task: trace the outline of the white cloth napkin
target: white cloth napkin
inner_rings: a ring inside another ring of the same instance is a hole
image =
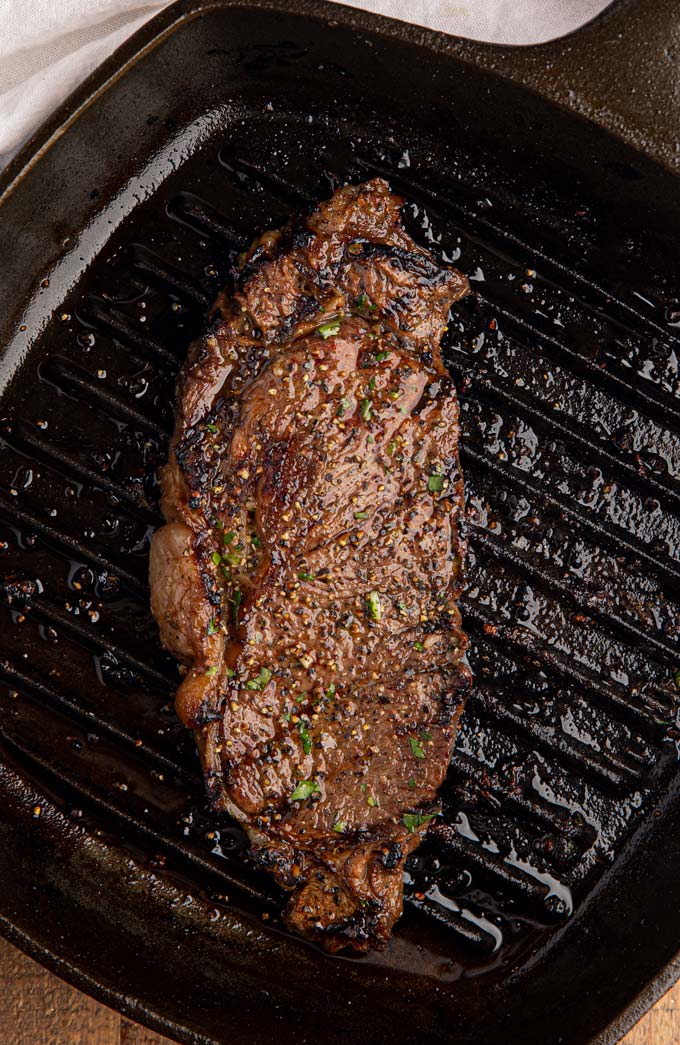
[[[69,93],[132,33],[167,4],[167,0],[0,0],[0,169],[5,165],[41,122]],[[345,0],[351,5],[461,36],[494,42],[520,44],[544,42],[574,29],[604,9],[611,0],[435,0]]]

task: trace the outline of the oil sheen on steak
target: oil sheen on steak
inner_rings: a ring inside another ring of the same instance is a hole
[[[207,334],[193,346],[178,383],[176,429],[162,480],[165,526],[155,535],[151,555],[152,605],[164,643],[187,667],[177,698],[178,713],[196,735],[212,804],[244,822],[258,859],[292,895],[284,915],[287,926],[335,951],[348,944],[360,951],[385,943],[402,908],[402,867],[436,811],[437,791],[445,776],[469,678],[458,606],[464,549],[457,395],[440,359],[439,343],[451,304],[467,291],[467,279],[415,244],[400,223],[401,202],[381,179],[345,188],[282,231],[263,235],[242,260],[234,287],[217,299]]]

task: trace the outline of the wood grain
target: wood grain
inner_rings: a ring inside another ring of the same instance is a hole
[[[0,938],[0,1044],[5,1045],[169,1045],[168,1040],[127,1020],[112,1010],[71,987]]]
[[[169,1040],[128,1020],[66,984],[0,938],[0,1045],[170,1045]],[[625,1037],[620,1045],[680,1045],[680,983],[666,994],[656,1005]]]

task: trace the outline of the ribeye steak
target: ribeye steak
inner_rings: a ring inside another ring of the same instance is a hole
[[[457,605],[464,556],[463,487],[458,451],[458,407],[455,389],[441,361],[439,344],[451,305],[467,291],[467,279],[416,244],[401,224],[401,202],[380,179],[345,188],[280,231],[265,233],[242,258],[232,286],[217,299],[206,335],[193,345],[178,382],[175,432],[162,478],[164,526],[154,537],[151,554],[152,605],[164,644],[186,666],[176,705],[185,724],[195,731],[212,804],[243,821],[258,859],[292,895],[284,915],[287,926],[335,951],[348,944],[359,951],[384,944],[402,909],[402,867],[436,811],[437,792],[445,776],[470,677]]]

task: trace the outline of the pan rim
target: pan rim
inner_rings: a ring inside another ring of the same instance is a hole
[[[148,20],[85,78],[39,125],[0,172],[0,207],[25,175],[30,171],[50,147],[96,99],[162,40],[192,19],[214,9],[289,10],[286,0],[176,0]],[[341,17],[372,32],[439,50],[451,51],[453,45],[462,43],[473,52],[478,49],[480,55],[490,56],[524,52],[536,52],[555,43],[569,42],[584,31],[605,21],[628,4],[631,0],[613,0],[601,11],[581,26],[552,40],[535,44],[500,45],[492,42],[473,40],[395,19],[388,16],[349,6],[340,0],[313,0],[316,9],[320,5],[326,9],[325,21],[337,20],[338,8],[342,13]],[[319,19],[318,11],[310,12],[310,0],[298,0],[296,14]],[[503,73],[495,72],[500,79],[509,79]]]

